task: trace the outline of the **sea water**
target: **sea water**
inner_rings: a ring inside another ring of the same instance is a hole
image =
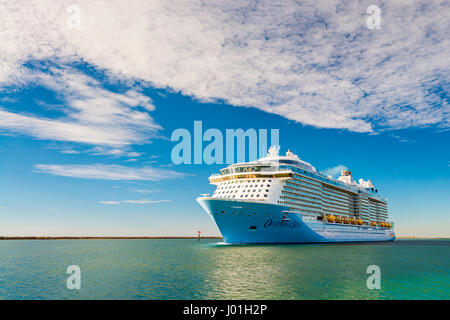
[[[0,240],[0,299],[450,299],[450,240],[401,240],[390,243],[348,244],[250,245],[225,245],[216,240],[154,240]],[[69,289],[67,285],[67,268],[74,265],[79,267],[80,289]],[[369,289],[367,283],[372,274],[367,272],[369,266],[378,266],[380,289]]]

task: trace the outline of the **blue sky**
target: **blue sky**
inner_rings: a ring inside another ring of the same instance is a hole
[[[219,235],[215,225],[195,201],[196,196],[214,191],[207,176],[218,171],[223,165],[173,165],[169,154],[175,145],[169,138],[176,128],[185,128],[192,132],[194,120],[202,120],[204,129],[279,129],[282,153],[289,148],[322,172],[340,166],[347,166],[356,178],[370,179],[389,201],[389,212],[399,235],[450,236],[450,173],[448,86],[449,80],[448,59],[449,45],[446,33],[448,6],[432,6],[416,1],[408,5],[380,3],[383,18],[380,31],[365,28],[367,2],[357,4],[297,2],[274,6],[269,2],[241,4],[233,3],[202,6],[195,2],[182,2],[169,8],[160,3],[137,2],[128,8],[116,3],[79,1],[81,28],[67,26],[67,3],[54,4],[44,1],[36,7],[24,6],[15,11],[8,7],[0,7],[9,17],[0,36],[0,42],[5,45],[0,53],[0,199],[0,235],[105,235],[127,236],[194,235],[198,229],[206,235]]]

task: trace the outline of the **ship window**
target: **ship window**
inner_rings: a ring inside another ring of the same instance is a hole
[[[256,230],[257,227],[255,226],[250,226],[250,230]]]
[[[270,184],[267,184],[267,187],[270,187]]]
[[[248,194],[246,194],[245,197],[248,197]]]
[[[268,180],[268,182],[272,182],[272,180]]]
[[[269,192],[269,189],[264,190],[267,192]]]
[[[267,197],[267,194],[264,194],[264,197]]]

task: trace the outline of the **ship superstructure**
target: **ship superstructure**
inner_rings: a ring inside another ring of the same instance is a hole
[[[370,180],[353,181],[350,170],[343,170],[339,178],[335,179],[319,172],[310,164],[302,160],[290,151],[283,156],[279,154],[279,147],[271,147],[266,157],[251,162],[234,164],[220,170],[220,174],[214,174],[209,179],[211,184],[217,185],[213,195],[201,197],[197,199],[201,205],[214,219],[226,243],[293,243],[316,242],[361,241],[386,241],[394,239],[393,223],[388,220],[387,200],[381,197]]]

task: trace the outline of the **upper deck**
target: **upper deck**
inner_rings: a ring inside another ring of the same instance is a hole
[[[209,179],[211,183],[215,184],[232,179],[261,178],[288,178],[297,175],[302,175],[307,177],[346,191],[352,193],[366,193],[368,197],[387,204],[387,200],[379,196],[377,189],[375,189],[370,181],[365,181],[361,179],[359,183],[347,177],[340,177],[343,181],[331,177],[319,172],[310,164],[298,158],[298,156],[289,151],[283,156],[278,155],[278,148],[270,147],[268,156],[251,162],[232,164],[225,168],[220,170],[220,174],[212,174]]]

